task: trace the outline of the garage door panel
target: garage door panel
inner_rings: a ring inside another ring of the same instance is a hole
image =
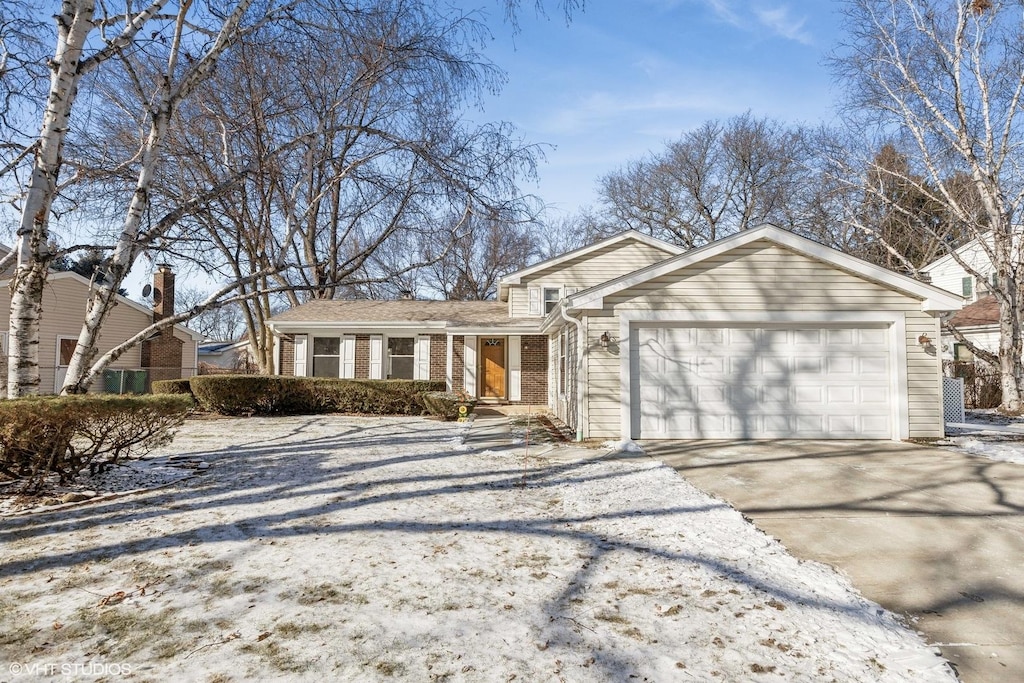
[[[887,330],[879,328],[873,329],[862,329],[856,330],[857,336],[857,344],[860,346],[873,346],[885,347],[888,345]]]
[[[638,400],[633,402],[634,421],[640,428],[639,438],[890,438],[892,433],[890,370],[887,330],[880,328],[706,328],[656,327],[637,330],[640,342],[631,353],[640,357],[632,366],[640,369]]]

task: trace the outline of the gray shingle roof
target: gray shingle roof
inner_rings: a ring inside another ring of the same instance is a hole
[[[385,300],[315,300],[275,315],[271,320],[275,322],[413,322],[444,321],[451,325],[509,325],[513,322],[508,315],[508,305],[502,302],[490,301]]]

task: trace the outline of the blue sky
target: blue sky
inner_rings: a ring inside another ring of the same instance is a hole
[[[511,121],[529,141],[554,145],[540,169],[540,184],[524,186],[524,191],[536,193],[558,212],[569,212],[594,201],[596,178],[650,151],[660,150],[668,141],[710,119],[724,119],[747,111],[791,122],[815,123],[832,119],[836,94],[824,60],[839,38],[837,3],[829,0],[587,0],[585,11],[575,15],[568,26],[553,0],[547,0],[548,17],[537,17],[531,0],[523,0],[518,36],[504,20],[499,0],[459,0],[459,7],[481,9],[494,38],[484,52],[508,74],[509,81],[501,94],[486,101],[482,119]]]

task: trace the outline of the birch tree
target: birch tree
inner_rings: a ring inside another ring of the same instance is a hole
[[[900,182],[944,209],[948,219],[926,229],[934,239],[947,244],[953,230],[975,239],[994,268],[996,279],[990,288],[999,305],[1000,344],[997,354],[987,353],[953,330],[980,358],[992,361],[1000,370],[1003,401],[1000,409],[1010,413],[1021,413],[1024,379],[1022,334],[1024,259],[1019,225],[1024,194],[1024,128],[1021,121],[1021,97],[1024,92],[1024,21],[1019,3],[996,0],[843,0],[848,38],[833,62],[848,89],[850,122],[860,131],[881,131],[900,140],[908,162],[906,167],[875,165],[874,182],[865,182],[862,189],[880,202],[890,202],[884,189]],[[952,252],[967,273],[979,278],[985,275]]]
[[[28,184],[22,202],[21,218],[14,250],[18,262],[12,278],[12,297],[9,334],[8,395],[14,397],[37,393],[39,388],[39,325],[42,293],[47,279],[48,265],[53,256],[50,251],[49,219],[62,169],[62,153],[81,79],[101,64],[122,52],[132,44],[137,34],[166,4],[166,0],[157,0],[137,12],[127,11],[116,20],[97,19],[95,0],[64,0],[56,18],[56,46],[50,62],[50,81],[38,137],[33,144]],[[112,30],[119,23],[119,30]]]

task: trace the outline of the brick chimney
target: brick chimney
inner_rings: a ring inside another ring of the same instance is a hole
[[[169,316],[173,315],[175,302],[175,274],[168,263],[157,264],[157,270],[154,274],[153,291],[153,321],[157,322]]]
[[[142,357],[142,366],[149,369],[149,380],[172,379],[181,378],[183,347],[184,342],[174,336],[173,326],[169,326],[143,342],[141,351]],[[153,322],[158,322],[174,314],[174,299],[175,275],[171,266],[165,263],[157,265],[157,270],[154,274],[153,289]]]

